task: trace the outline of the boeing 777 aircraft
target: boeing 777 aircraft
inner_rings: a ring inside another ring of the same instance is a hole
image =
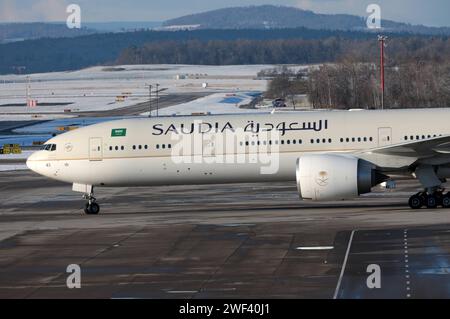
[[[108,187],[239,183],[296,181],[300,197],[305,200],[324,201],[349,199],[371,192],[372,187],[389,180],[389,176],[398,175],[412,176],[420,181],[424,190],[410,198],[409,204],[414,210],[422,207],[435,208],[439,205],[450,208],[450,194],[445,194],[443,185],[450,174],[450,109],[417,109],[419,110],[355,111],[323,111],[264,114],[141,118],[112,121],[86,127],[60,135],[48,141],[42,150],[35,153],[26,162],[31,170],[53,179],[73,184],[73,190],[85,194],[86,202],[85,214],[99,214],[100,208],[94,196],[94,187]]]

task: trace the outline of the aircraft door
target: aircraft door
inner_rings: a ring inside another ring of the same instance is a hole
[[[215,134],[202,134],[202,156],[208,158],[212,158],[216,157],[217,153],[217,149],[218,145]]]
[[[392,144],[392,128],[379,128],[378,133],[378,143],[379,147],[387,146]]]
[[[92,161],[102,161],[103,159],[102,139],[103,138],[90,138],[89,145],[89,160]]]

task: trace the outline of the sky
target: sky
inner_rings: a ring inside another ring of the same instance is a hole
[[[0,0],[0,22],[35,22],[65,21],[67,17],[66,9],[69,4],[78,4],[82,11],[82,21],[91,22],[120,21],[162,21],[188,14],[195,13],[232,6],[242,6],[268,4],[293,6],[298,8],[307,9],[320,13],[347,13],[365,17],[368,4],[376,3],[382,7],[382,18],[402,22],[432,26],[450,26],[450,20],[448,16],[450,12],[450,0],[444,0],[314,0],[280,0],[276,1],[270,0]]]

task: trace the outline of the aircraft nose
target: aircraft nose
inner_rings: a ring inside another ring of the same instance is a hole
[[[26,162],[27,167],[32,171],[36,172],[36,153],[34,153],[29,157],[28,158]]]

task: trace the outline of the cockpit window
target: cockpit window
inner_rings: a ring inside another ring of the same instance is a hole
[[[47,151],[52,152],[56,151],[57,145],[55,144],[47,144],[43,146],[42,149],[43,150]]]

